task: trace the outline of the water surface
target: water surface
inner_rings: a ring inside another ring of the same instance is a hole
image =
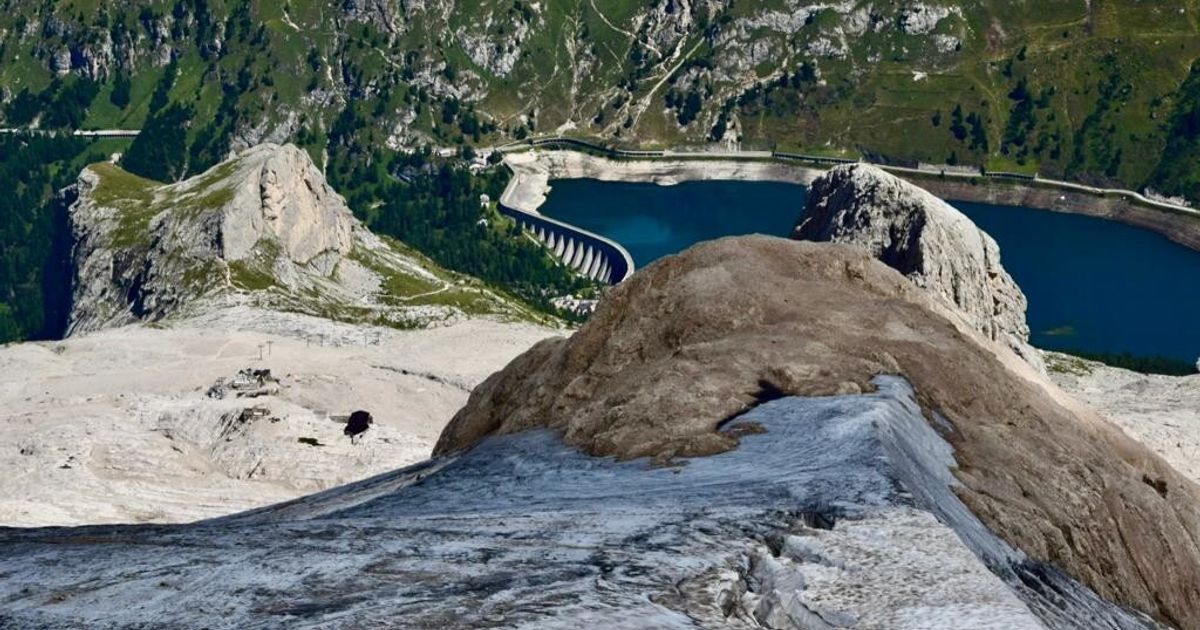
[[[1200,293],[1195,284],[1200,277],[1200,254],[1153,232],[1091,217],[1055,213],[1028,208],[952,202],[1000,243],[1003,263],[1028,296],[1032,341],[1038,348],[1169,357],[1190,362],[1200,356]],[[627,248],[638,267],[702,241],[724,236],[757,233],[786,236],[803,210],[808,190],[800,185],[764,182],[688,182],[673,186],[581,180],[556,180],[542,213],[611,238]]]
[[[666,255],[677,253],[699,242],[731,235],[753,234],[786,235],[804,208],[807,198],[807,188],[799,185],[768,182],[708,181],[665,186],[648,183],[602,182],[596,180],[574,179],[554,181],[546,203],[539,209],[541,213],[613,239],[628,250],[638,268]]]

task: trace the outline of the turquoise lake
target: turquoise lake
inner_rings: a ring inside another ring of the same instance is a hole
[[[1195,284],[1200,278],[1200,254],[1152,232],[1095,218],[1024,208],[951,201],[999,242],[1003,263],[1028,296],[1032,342],[1040,348],[1169,357],[1191,362],[1200,355],[1200,293]],[[765,182],[690,182],[667,187],[650,184],[602,182],[593,180],[556,180],[541,213],[611,238],[628,248],[638,268],[701,241],[732,235],[756,233],[786,236],[805,205],[807,190],[804,186]]]

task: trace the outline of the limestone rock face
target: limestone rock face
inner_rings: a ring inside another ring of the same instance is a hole
[[[305,278],[328,277],[336,265],[352,248],[357,222],[342,199],[328,185],[306,154],[295,146],[259,145],[195,177],[168,186],[133,176],[108,163],[85,168],[75,187],[77,198],[70,208],[75,274],[68,334],[120,325],[139,320],[158,320],[241,280],[258,288],[303,284]]]
[[[86,167],[74,188],[75,200],[69,211],[73,240],[73,300],[67,335],[137,322],[190,317],[240,303],[349,321],[399,324],[406,328],[448,323],[467,317],[458,307],[421,299],[451,290],[483,312],[513,312],[519,308],[489,290],[455,286],[469,281],[429,269],[431,264],[400,246],[376,237],[354,217],[342,198],[331,188],[305,152],[292,145],[266,144],[252,147],[205,172],[178,183],[164,184],[137,177],[108,162]]]
[[[998,244],[958,210],[928,192],[870,165],[856,164],[837,167],[813,183],[804,216],[793,232],[794,239],[846,243],[864,247],[875,257],[956,308],[973,328],[1008,347],[1043,372],[1040,355],[1028,345],[1029,329],[1025,316],[1028,301],[1019,287],[1002,266]]]
[[[984,338],[953,309],[855,246],[745,236],[706,243],[648,266],[610,292],[591,320],[569,339],[544,340],[479,386],[440,436],[434,454],[460,453],[488,436],[545,427],[560,432],[566,442],[595,455],[668,458],[711,454],[738,447],[738,430],[723,431],[727,421],[763,401],[786,396],[818,396],[872,391],[876,375],[901,375],[911,383],[930,423],[952,444],[957,465],[955,494],[996,535],[1037,561],[1052,564],[1107,598],[1180,628],[1200,629],[1200,491],[1159,457],[1053,386],[1021,359]]]
[[[403,20],[398,19],[397,10],[393,3],[382,0],[347,0],[340,6],[347,20],[372,24],[382,31],[395,34],[403,29]]]
[[[354,218],[343,200],[327,183],[306,152],[292,145],[263,144],[252,148],[239,156],[237,182],[232,202],[224,208],[221,221],[222,255],[226,260],[242,260],[250,255],[255,245],[265,236],[275,238],[291,261],[305,265],[324,252],[344,254],[351,250]]]

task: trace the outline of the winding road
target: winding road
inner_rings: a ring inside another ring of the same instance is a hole
[[[510,143],[490,149],[504,152],[517,151],[549,145],[568,150],[600,152],[611,157],[656,160],[706,160],[717,159],[740,160],[774,160],[804,162],[821,166],[860,162],[871,164],[892,173],[943,177],[968,181],[981,178],[1009,180],[1014,182],[1098,196],[1119,196],[1141,205],[1200,218],[1200,209],[1150,197],[1133,190],[1095,187],[1073,182],[1010,173],[960,172],[933,167],[915,168],[876,163],[864,160],[772,151],[709,151],[631,150],[613,149],[583,140],[558,136],[549,136]]]

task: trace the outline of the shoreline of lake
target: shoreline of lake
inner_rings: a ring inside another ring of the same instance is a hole
[[[1190,323],[1190,314],[1200,310],[1199,296],[1175,276],[1191,277],[1200,272],[1200,254],[1155,232],[1095,217],[1016,206],[1003,206],[957,201],[952,204],[999,243],[1004,266],[1029,298],[1028,318],[1035,347],[1051,350],[1080,352],[1096,356],[1168,357],[1180,365],[1193,363],[1200,352],[1200,334]],[[696,243],[732,235],[758,233],[786,237],[803,214],[809,189],[801,184],[753,181],[692,181],[664,187],[652,183],[569,179],[553,181],[553,191],[540,212],[564,223],[605,236],[623,246],[639,267],[679,252]]]
[[[505,155],[504,162],[514,174],[499,201],[506,205],[535,215],[544,203],[555,179],[576,179],[672,185],[688,181],[730,180],[779,182],[808,186],[828,169],[768,159],[741,160],[725,157],[694,156],[645,159],[612,159],[574,150],[556,149],[513,152]],[[1182,213],[1140,205],[1123,196],[1097,194],[1057,187],[1051,183],[1037,180],[1024,181],[981,177],[950,177],[907,169],[894,169],[893,173],[944,199],[1007,206],[1022,206],[1038,210],[1096,217],[1152,231],[1193,250],[1200,251],[1200,219]]]
[[[1131,202],[1126,199],[996,180],[987,180],[971,182],[944,180],[933,174],[905,178],[943,199],[1003,206],[1020,206],[1043,211],[1089,216],[1124,224],[1154,232],[1190,249],[1200,251],[1200,219],[1168,211],[1145,207]]]
[[[825,171],[819,169],[773,161],[692,158],[664,159],[612,159],[569,150],[539,151],[508,153],[504,158],[513,175],[500,199],[504,205],[533,214],[538,214],[552,188],[551,181],[566,179],[591,179],[610,182],[649,183],[666,186],[692,181],[763,181],[796,184],[808,186]]]

